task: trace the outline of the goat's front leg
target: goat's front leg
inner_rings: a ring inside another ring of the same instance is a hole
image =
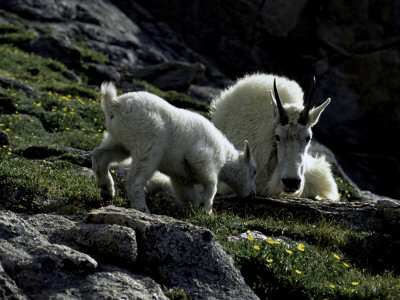
[[[212,209],[213,201],[217,191],[217,180],[211,180],[206,183],[203,184],[204,188],[204,191],[202,197],[202,203],[204,204],[205,210],[208,215],[212,214]]]
[[[114,183],[112,177],[108,169],[110,163],[115,162],[122,161],[129,157],[129,152],[125,151],[118,147],[107,147],[101,146],[94,149],[92,153],[92,168],[95,173],[96,177],[97,183],[101,190],[101,194],[103,198],[107,198],[115,196]]]

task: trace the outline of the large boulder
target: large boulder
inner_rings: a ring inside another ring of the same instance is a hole
[[[233,259],[216,240],[213,234],[209,231],[184,222],[177,221],[169,217],[144,214],[134,210],[130,210],[114,207],[109,207],[88,213],[87,223],[114,224],[124,225],[134,229],[137,233],[141,251],[137,259],[143,264],[158,271],[164,279],[167,285],[187,291],[190,297],[194,299],[258,299],[244,281]]]
[[[244,281],[232,258],[216,241],[214,236],[207,230],[163,216],[148,215],[132,210],[113,207],[109,207],[91,212],[86,221],[54,215],[39,214],[35,215],[20,215],[7,211],[0,211],[0,299],[42,299],[46,298],[69,299],[168,299],[162,286],[168,287],[168,291],[183,290],[190,299],[259,299]]]

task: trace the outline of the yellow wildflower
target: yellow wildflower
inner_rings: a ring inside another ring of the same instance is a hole
[[[335,285],[331,284],[330,284],[330,288],[334,289],[335,287]]]
[[[286,253],[290,254],[294,253],[290,250],[286,249],[286,251],[285,249]]]
[[[250,230],[248,230],[246,232],[248,236],[250,234]],[[100,132],[101,132],[100,128],[99,131]]]
[[[272,263],[273,261],[273,259],[267,259],[268,264],[269,263]]]
[[[302,272],[298,270],[295,270],[296,273],[300,275],[301,273],[302,275]]]
[[[303,251],[305,250],[305,245],[300,243],[299,245],[298,243],[298,250]]]
[[[343,263],[344,266],[348,268],[351,266],[346,263]]]
[[[258,251],[260,250],[260,247],[257,245],[256,246],[255,244],[254,249]]]
[[[337,255],[335,254],[333,255],[335,259],[340,260],[340,257]]]
[[[352,285],[355,286],[359,285],[359,283],[357,282],[352,282]]]
[[[254,241],[254,237],[253,236],[249,236],[247,237],[249,241]]]

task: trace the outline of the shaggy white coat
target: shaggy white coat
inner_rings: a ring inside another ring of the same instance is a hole
[[[297,83],[284,77],[270,74],[252,74],[240,79],[233,85],[224,90],[217,98],[213,100],[211,106],[212,121],[217,128],[221,130],[236,147],[244,139],[248,140],[252,148],[252,152],[257,165],[257,174],[255,178],[258,194],[266,196],[288,195],[295,197],[320,198],[338,200],[339,196],[336,183],[333,177],[330,165],[323,155],[316,157],[311,156],[308,152],[310,140],[312,136],[311,128],[318,122],[319,117],[324,109],[329,104],[330,98],[316,108],[311,109],[306,126],[302,125],[297,122],[303,107],[303,91]],[[289,119],[289,124],[281,126],[276,102],[272,94],[274,78],[284,108]],[[282,180],[286,177],[301,178],[301,184],[299,190],[292,192],[284,191]],[[280,143],[279,150],[276,144]]]
[[[194,189],[194,184],[201,184],[204,189],[201,200],[205,207],[207,213],[211,213],[213,201],[217,188],[218,179],[224,181],[238,194],[243,197],[256,193],[254,179],[256,166],[249,147],[246,140],[244,151],[238,151],[214,125],[201,115],[182,109],[174,107],[156,95],[146,92],[131,92],[118,97],[113,83],[103,83],[101,87],[101,104],[105,113],[107,134],[102,144],[93,150],[93,169],[96,175],[97,181],[103,195],[113,196],[115,192],[112,178],[108,170],[110,162],[119,162],[131,157],[131,161],[127,182],[127,189],[128,199],[132,208],[150,213],[145,201],[144,187],[146,183],[156,170],[168,175],[177,198],[182,201],[197,204],[198,196]]]

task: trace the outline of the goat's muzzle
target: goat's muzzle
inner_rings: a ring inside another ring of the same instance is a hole
[[[284,186],[284,192],[289,193],[295,192],[299,190],[301,185],[301,180],[298,178],[292,178],[288,177],[290,178],[282,178],[283,188]]]

